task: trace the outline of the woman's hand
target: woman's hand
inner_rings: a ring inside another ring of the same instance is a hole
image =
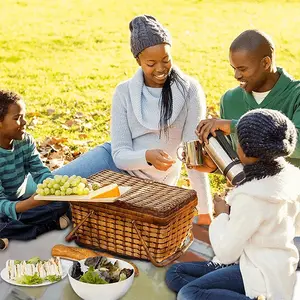
[[[167,153],[164,151],[160,149],[153,149],[151,150],[147,150],[146,153],[146,161],[151,164],[157,169],[161,171],[165,171],[169,169],[176,161]]]
[[[218,195],[215,195],[213,200],[214,206],[215,216],[219,216],[217,215],[224,213],[229,214],[230,210],[230,207],[223,198]]]
[[[34,196],[36,195],[32,195],[31,197],[25,200],[19,201],[16,205],[16,212],[19,213],[24,212],[39,206],[42,206],[50,204],[53,201],[46,201],[38,200],[34,200]]]

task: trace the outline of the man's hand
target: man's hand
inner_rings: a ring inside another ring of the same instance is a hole
[[[196,129],[196,134],[198,137],[200,141],[200,143],[208,143],[208,135],[211,134],[215,137],[216,135],[215,131],[217,130],[221,130],[225,135],[229,135],[231,132],[230,128],[231,124],[231,120],[219,119],[214,118],[210,119],[206,119],[201,121],[198,125]]]
[[[223,198],[217,195],[215,195],[213,200],[214,206],[215,216],[217,216],[222,213],[224,213],[229,214],[230,210],[230,207]]]
[[[176,161],[167,153],[164,151],[160,149],[154,149],[150,150],[147,150],[146,153],[146,158],[147,162],[152,164],[155,168],[161,171],[165,171],[169,169]]]
[[[46,201],[38,200],[34,200],[34,196],[33,194],[30,198],[21,201],[16,204],[16,212],[19,213],[24,212],[36,207],[41,206],[47,205],[51,203],[53,201]]]

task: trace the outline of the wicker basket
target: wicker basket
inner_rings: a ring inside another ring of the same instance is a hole
[[[89,182],[97,182],[102,186],[113,183],[123,186],[131,186],[131,189],[120,197],[113,203],[71,202],[73,226],[75,227],[66,238],[67,242],[75,237],[78,243],[85,247],[100,249],[117,254],[134,258],[149,260],[156,266],[164,266],[178,258],[189,246],[193,240],[191,229],[197,201],[196,191],[171,186],[106,170],[90,177]]]

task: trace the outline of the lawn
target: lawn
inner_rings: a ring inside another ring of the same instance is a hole
[[[135,72],[137,65],[130,52],[128,23],[135,15],[145,13],[154,15],[169,29],[173,37],[173,59],[180,68],[200,81],[205,90],[210,115],[218,113],[219,100],[224,91],[236,85],[231,67],[228,62],[228,49],[231,42],[244,29],[257,28],[265,31],[272,36],[277,47],[277,62],[296,78],[300,78],[300,69],[296,59],[300,54],[300,37],[297,33],[300,26],[300,3],[296,1],[226,1],[166,0],[162,1],[150,0],[105,0],[31,0],[25,1],[5,0],[0,2],[0,84],[1,88],[15,90],[23,95],[27,104],[29,130],[39,142],[43,142],[48,137],[65,138],[63,142],[74,150],[82,152],[109,139],[110,107],[112,95],[115,87],[119,82],[128,78]]]

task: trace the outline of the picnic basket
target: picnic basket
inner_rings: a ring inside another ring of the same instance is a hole
[[[105,170],[91,176],[87,181],[98,182],[102,187],[115,182],[120,186],[128,186],[132,188],[121,196],[113,203],[71,202],[73,229],[66,238],[67,242],[75,237],[77,243],[82,246],[95,249],[100,249],[124,256],[140,259],[149,260],[156,266],[164,266],[175,260],[189,247],[193,240],[191,229],[197,203],[197,196],[195,191],[172,186],[111,171]]]

